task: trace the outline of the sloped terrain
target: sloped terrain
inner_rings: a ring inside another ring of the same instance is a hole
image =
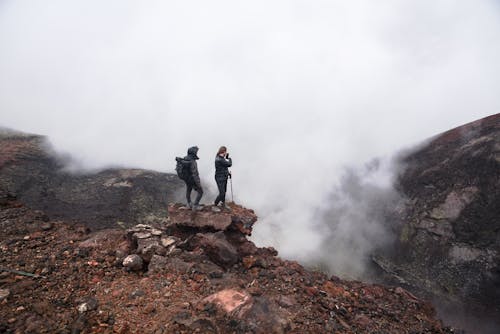
[[[92,232],[84,226],[51,219],[42,212],[29,209],[13,198],[4,196],[0,204],[0,332],[11,333],[308,333],[453,333],[450,329],[442,328],[440,321],[435,318],[432,306],[399,287],[392,288],[347,281],[306,270],[296,262],[281,260],[273,248],[258,248],[247,239],[257,218],[252,211],[233,204],[231,212],[213,212],[210,206],[199,212],[193,212],[180,205],[169,205],[169,219],[155,225],[140,224],[128,229],[108,229]]]
[[[138,222],[151,222],[167,216],[166,206],[169,201],[174,201],[183,183],[175,175],[137,169],[109,169],[93,173],[71,173],[63,169],[69,158],[55,155],[51,150],[48,142],[45,137],[4,130],[0,132],[0,191],[15,196],[32,208],[42,210],[52,217],[83,223],[93,229],[109,227],[118,227],[117,223],[127,225]]]
[[[466,314],[473,314],[500,319],[500,113],[440,134],[431,140],[416,151],[406,155],[402,161],[406,168],[400,177],[398,187],[408,200],[400,218],[402,224],[397,227],[398,240],[394,248],[382,257],[376,258],[377,263],[400,282],[425,292],[439,301],[464,310]],[[463,317],[459,313],[456,318]]]

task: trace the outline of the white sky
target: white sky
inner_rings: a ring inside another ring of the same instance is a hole
[[[325,205],[326,194],[337,183],[342,165],[360,165],[375,156],[385,156],[440,132],[500,111],[500,2],[492,0],[467,1],[437,0],[391,1],[187,1],[69,1],[65,0],[29,1],[0,0],[0,125],[49,136],[57,151],[72,153],[87,169],[112,165],[132,166],[173,172],[175,155],[184,155],[188,146],[200,146],[200,167],[204,180],[213,187],[213,158],[219,145],[226,145],[234,159],[234,189],[238,201],[257,210],[264,223],[256,232],[256,240],[276,246],[285,256],[298,257],[314,248],[321,236],[310,227],[315,208]]]

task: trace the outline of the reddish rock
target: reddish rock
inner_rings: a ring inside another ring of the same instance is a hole
[[[200,211],[182,210],[182,204],[170,204],[168,208],[169,216],[169,226],[178,226],[202,229],[211,229],[215,231],[224,231],[228,230],[237,231],[244,235],[251,235],[253,224],[257,221],[257,217],[253,211],[234,204],[231,205],[232,212],[221,211],[223,212],[214,212],[208,208],[205,208]]]
[[[245,306],[252,304],[252,300],[251,295],[243,291],[240,291],[232,289],[227,289],[218,292],[207,297],[203,299],[203,303],[213,303],[227,313],[230,313],[236,310],[240,310]]]

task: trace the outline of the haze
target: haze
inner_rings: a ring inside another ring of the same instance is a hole
[[[175,156],[184,155],[190,145],[200,146],[200,168],[203,180],[213,188],[213,159],[219,145],[227,145],[234,160],[234,193],[236,201],[256,210],[261,219],[253,238],[261,245],[272,245],[286,257],[310,260],[325,241],[322,225],[331,223],[319,213],[330,209],[332,201],[340,197],[345,166],[356,169],[376,157],[386,158],[431,136],[454,127],[500,111],[500,6],[498,1],[209,1],[18,1],[2,0],[0,6],[0,125],[23,131],[47,135],[57,151],[72,154],[75,158],[74,171],[117,166],[138,167],[173,173]],[[377,233],[361,233],[368,221],[346,215],[344,236],[364,246],[371,244],[384,233],[371,225],[369,230]],[[390,190],[393,166],[380,170],[359,182],[373,184]],[[330,263],[334,271],[342,271],[347,264],[345,258]],[[339,243],[342,247],[328,251],[355,254],[346,248],[349,243]],[[363,212],[363,206],[347,205],[353,210]]]

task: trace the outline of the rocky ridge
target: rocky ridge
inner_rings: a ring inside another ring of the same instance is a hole
[[[167,216],[166,204],[177,199],[178,193],[183,184],[176,175],[138,169],[127,169],[113,168],[90,172],[69,172],[66,167],[71,161],[70,157],[56,154],[45,137],[0,129],[0,192],[14,196],[33,209],[41,210],[52,217],[82,223],[93,229],[110,228],[120,225],[129,226],[138,222],[147,223],[163,219]]]
[[[280,259],[273,248],[259,248],[247,239],[257,218],[254,212],[233,203],[231,212],[213,213],[210,206],[197,213],[178,204],[169,205],[169,219],[152,224],[138,224],[128,229],[106,229],[92,232],[85,226],[52,219],[40,211],[30,209],[12,197],[4,197],[0,203],[0,332],[12,333],[308,333],[452,333],[435,318],[432,305],[417,298],[401,287],[387,287],[346,281],[317,272],[307,270],[297,263]]]

